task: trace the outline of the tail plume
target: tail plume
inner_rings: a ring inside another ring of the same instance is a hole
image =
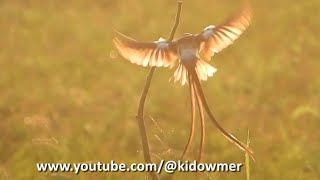
[[[217,70],[217,69],[211,66],[211,65],[204,61],[200,59],[198,59],[195,64],[193,68],[195,68],[195,70],[200,80],[205,81],[214,74]],[[174,79],[173,80],[175,84],[176,82],[180,83],[182,85],[186,85],[184,84],[188,83],[188,73],[189,73],[187,69],[191,65],[187,64],[186,65],[181,63],[180,63],[176,70],[175,71],[173,76],[170,80]]]
[[[203,104],[198,92],[197,93],[197,89],[195,92],[196,95],[197,103],[199,111],[201,127],[201,137],[200,144],[199,153],[197,161],[200,163],[202,160],[203,153],[205,141],[205,122],[204,117]],[[195,84],[192,81],[192,85],[194,89],[196,89]]]
[[[187,144],[186,144],[185,148],[181,157],[181,160],[184,160],[184,158],[189,149],[194,136],[195,128],[195,120],[196,116],[195,107],[196,104],[195,103],[196,98],[195,95],[195,88],[192,82],[191,76],[189,74],[188,76],[188,80],[190,93],[191,107],[191,123],[190,132]]]
[[[241,142],[237,139],[231,134],[226,131],[218,122],[214,117],[210,110],[208,105],[201,87],[200,81],[196,72],[195,69],[191,68],[189,68],[188,71],[192,77],[195,87],[195,89],[200,98],[207,113],[209,117],[221,133],[230,141],[236,145],[242,150],[248,152],[252,159],[254,160],[253,153],[253,151],[247,146],[243,143]]]

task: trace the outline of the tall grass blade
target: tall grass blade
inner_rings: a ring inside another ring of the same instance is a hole
[[[246,179],[249,180],[250,180],[250,158],[248,152],[246,152],[245,159],[246,174]],[[248,128],[247,139],[247,147],[249,147],[250,141],[250,137],[249,130]]]

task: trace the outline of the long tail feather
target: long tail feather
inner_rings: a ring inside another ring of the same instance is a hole
[[[201,121],[201,136],[199,152],[197,161],[199,164],[202,160],[203,153],[205,141],[205,127],[204,114],[202,102],[200,97],[198,91],[197,91],[194,83],[192,83],[192,85],[195,90],[196,98],[199,111],[199,113]],[[196,175],[196,180],[198,177],[198,172]]]
[[[195,93],[195,89],[193,85],[191,80],[191,76],[189,74],[188,76],[188,81],[190,93],[191,105],[191,115],[192,119],[191,124],[189,138],[185,148],[181,157],[181,160],[184,160],[184,158],[189,148],[194,136],[195,124]]]
[[[204,146],[205,138],[205,128],[204,113],[203,108],[202,101],[196,89],[195,92],[197,101],[198,109],[199,109],[199,113],[201,121],[201,137],[199,153],[198,157],[198,161],[199,163],[202,159]],[[193,86],[195,86],[194,83]]]
[[[244,144],[238,140],[224,129],[222,127],[217,121],[212,114],[210,110],[208,105],[201,87],[200,81],[194,68],[188,68],[188,71],[191,75],[197,91],[201,100],[208,115],[214,124],[225,137],[230,141],[235,144],[242,150],[248,152],[252,159],[254,160],[253,151],[248,147]]]

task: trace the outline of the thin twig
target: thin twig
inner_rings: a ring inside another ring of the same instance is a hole
[[[171,31],[170,36],[168,40],[168,41],[172,41],[174,37],[176,30],[180,22],[180,17],[182,6],[182,1],[178,1],[178,9],[176,14],[175,23]]]
[[[139,129],[141,137],[142,145],[143,149],[144,159],[146,163],[150,163],[152,162],[151,160],[149,147],[148,140],[145,127],[143,114],[144,112],[144,105],[146,97],[147,94],[150,86],[153,74],[155,70],[155,68],[151,68],[146,80],[146,83],[142,93],[141,98],[139,103],[138,112],[136,116],[136,118],[138,121]],[[158,174],[154,172],[150,172],[150,174],[152,178],[152,180],[160,180],[160,178]]]
[[[136,117],[137,121],[138,121],[139,129],[141,137],[143,149],[144,158],[146,163],[151,163],[152,161],[151,160],[149,146],[148,141],[144,120],[143,113],[144,115],[144,106],[146,98],[151,82],[156,67],[151,67],[151,68],[148,75],[146,79],[146,81],[140,100],[138,110]],[[182,5],[182,1],[178,1],[178,8],[175,20],[175,23],[171,31],[169,40],[167,41],[172,41],[174,37],[175,33],[180,21],[180,16]],[[154,172],[150,172],[150,174],[152,178],[152,180],[159,180],[160,178],[158,174]]]

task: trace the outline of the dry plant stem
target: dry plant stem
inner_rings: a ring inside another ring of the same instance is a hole
[[[229,140],[235,144],[242,150],[247,152],[251,157],[254,161],[253,152],[249,147],[248,147],[235,138],[234,136],[230,134],[224,129],[222,127],[216,120],[211,112],[206,100],[203,92],[201,86],[199,79],[194,68],[189,68],[188,70],[191,74],[197,91],[204,107],[209,117],[222,134]]]
[[[151,163],[150,151],[149,148],[147,135],[145,126],[144,121],[144,116],[143,118],[144,112],[144,106],[147,94],[150,86],[154,71],[155,71],[156,67],[151,67],[151,68],[147,77],[146,81],[140,100],[138,110],[136,117],[139,127],[143,149],[144,158],[146,163]],[[178,1],[178,8],[175,20],[175,23],[171,31],[169,40],[167,41],[172,41],[174,37],[174,35],[179,24],[182,5],[182,1]],[[150,174],[152,178],[152,180],[159,180],[160,178],[158,174],[154,172],[150,172]]]
[[[181,160],[184,160],[186,153],[187,153],[194,136],[195,124],[195,106],[195,89],[192,83],[191,76],[188,76],[188,81],[190,92],[191,108],[191,115],[192,119],[191,123],[190,132],[189,136],[188,141],[181,157]]]
[[[178,1],[177,5],[178,7],[175,19],[175,23],[172,29],[171,28],[170,36],[168,40],[168,41],[172,41],[174,37],[176,30],[180,22],[180,17],[182,6],[182,1]]]
[[[145,86],[143,90],[139,104],[138,111],[136,118],[138,120],[139,130],[140,132],[143,149],[144,158],[146,163],[150,163],[152,162],[151,159],[149,147],[148,140],[145,127],[143,113],[144,115],[144,106],[146,97],[149,89],[155,68],[151,68],[147,77]],[[160,180],[160,178],[158,174],[154,172],[150,172],[150,174],[152,178],[152,180]]]

